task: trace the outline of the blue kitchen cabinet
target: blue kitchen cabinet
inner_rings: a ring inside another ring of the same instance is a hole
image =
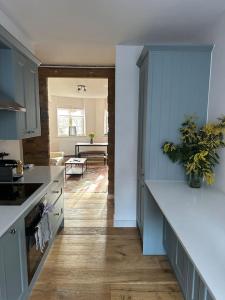
[[[206,299],[207,289],[205,285],[197,272],[196,271],[194,277],[194,281],[193,288],[194,286],[193,296],[193,300],[204,300]]]
[[[175,259],[175,265],[174,269],[179,282],[184,294],[186,295],[187,293],[188,275],[192,277],[191,274],[190,274],[187,272],[191,270],[188,270],[188,257],[184,249],[179,241],[178,239],[176,244]]]
[[[33,61],[14,47],[12,44],[6,42],[7,38],[6,39],[0,35],[0,93],[2,93],[15,102],[26,108],[26,112],[19,112],[3,110],[0,110],[0,139],[24,139],[41,135],[40,114],[39,96],[38,83],[38,68],[37,63]],[[1,97],[0,102],[1,104]]]
[[[176,262],[176,255],[177,239],[172,229],[165,218],[164,217],[163,232],[163,244],[172,266],[175,266]]]
[[[206,300],[215,300],[215,297],[214,299],[208,290],[207,293]]]
[[[172,228],[166,219],[164,217],[163,239],[163,244],[167,255],[171,265],[173,268],[177,278],[180,284],[183,294],[185,295],[187,294],[188,286],[192,289],[193,274],[191,273],[195,270],[192,270],[191,266],[189,266],[189,261],[187,255],[179,241],[177,237]],[[191,300],[191,298],[187,297],[188,300]]]
[[[195,267],[191,259],[181,243],[172,228],[164,216],[163,243],[169,260],[172,267],[179,283],[184,296],[185,300],[215,300],[213,296],[210,293],[206,285],[203,281],[198,271]]]
[[[11,92],[13,93],[10,97],[14,97],[15,101],[24,107],[26,107],[25,96],[25,74],[26,58],[20,53],[14,49],[13,51],[12,49],[13,67],[13,76],[14,88],[12,88]],[[16,121],[17,131],[16,129],[16,134],[18,138],[23,137],[26,135],[27,128],[26,127],[26,113],[24,112],[17,112],[15,115]],[[10,116],[9,112],[8,115]]]
[[[179,136],[179,128],[186,115],[194,115],[198,116],[197,122],[202,125],[206,120],[207,116],[211,55],[212,46],[165,46],[145,46],[137,64],[139,67],[139,108],[138,143],[137,174],[137,225],[141,234],[143,250],[145,255],[152,254],[153,248],[156,255],[163,253],[160,243],[158,243],[158,253],[155,246],[143,239],[149,239],[149,236],[156,236],[156,225],[163,227],[162,219],[162,215],[150,211],[154,206],[150,196],[150,202],[146,205],[145,180],[183,180],[185,176],[182,166],[178,164],[173,164],[162,151],[162,144],[166,141],[178,142]],[[143,220],[144,217],[148,218],[151,216],[152,221]]]
[[[0,274],[1,282],[0,286],[1,292],[1,300],[20,300],[24,299],[24,293],[27,285],[26,264],[26,252],[25,239],[24,220],[20,219],[0,238],[0,245],[1,265]]]
[[[40,114],[39,92],[38,72],[38,68],[36,64],[31,61],[27,59],[25,67],[25,99],[26,111],[25,115],[26,119],[26,136],[24,137],[32,137],[39,136],[41,135]]]
[[[1,238],[0,240],[0,300],[2,300],[6,299],[6,290],[5,283],[6,285],[5,276],[4,265],[3,250],[3,246]]]

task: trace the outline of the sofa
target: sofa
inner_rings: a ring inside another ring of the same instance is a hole
[[[50,152],[50,165],[56,166],[60,166],[64,164],[64,152]]]

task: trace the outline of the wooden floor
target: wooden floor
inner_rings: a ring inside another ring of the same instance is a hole
[[[112,200],[107,200],[107,193],[65,193],[65,228],[57,237],[45,264],[43,270],[30,298],[32,300],[109,300],[183,300],[176,280],[165,256],[142,256],[139,237],[136,229],[131,229],[113,228],[113,205]]]

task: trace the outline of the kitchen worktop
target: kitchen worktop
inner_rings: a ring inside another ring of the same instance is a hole
[[[225,275],[225,193],[213,187],[203,187],[199,189],[194,189],[189,187],[186,182],[176,181],[145,181],[146,185],[164,215],[170,224],[188,254],[211,292],[217,300],[225,300],[225,285],[224,283]]]
[[[0,237],[12,226],[14,222],[18,219],[39,201],[45,194],[50,183],[56,178],[64,171],[64,167],[56,166],[37,166],[30,169],[24,171],[24,175],[21,179],[16,182],[21,183],[43,183],[40,188],[38,188],[22,205],[16,206],[0,206]]]

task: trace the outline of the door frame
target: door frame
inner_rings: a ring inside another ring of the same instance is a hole
[[[114,192],[114,156],[115,134],[115,67],[83,67],[63,66],[41,65],[38,70],[39,78],[40,111],[41,113],[41,136],[23,140],[23,146],[24,162],[34,163],[36,165],[50,165],[50,149],[49,126],[48,97],[48,78],[69,78],[73,77],[84,78],[104,78],[108,79],[108,120],[109,124],[108,143],[108,162],[109,170],[108,177],[109,181],[108,188],[108,193],[113,196]]]

